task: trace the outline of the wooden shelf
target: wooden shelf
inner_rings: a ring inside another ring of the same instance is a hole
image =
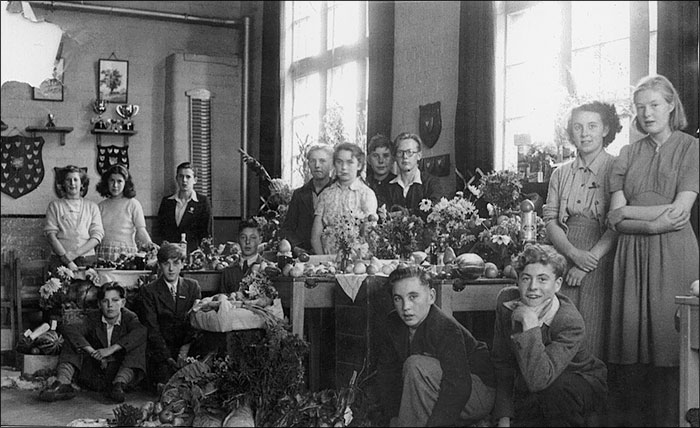
[[[73,130],[73,127],[57,127],[35,126],[29,126],[25,128],[25,131],[32,133],[32,137],[36,137],[36,133],[60,133],[60,145],[65,145],[65,135]]]
[[[124,145],[128,147],[129,141],[129,137],[135,135],[138,131],[130,130],[116,130],[92,129],[91,133],[95,135],[97,144],[101,146],[101,139],[102,135],[122,136],[124,140]]]

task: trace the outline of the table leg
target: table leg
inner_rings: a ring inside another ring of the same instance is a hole
[[[304,306],[305,302],[305,283],[302,281],[292,281],[292,299],[290,311],[292,327],[292,332],[302,338],[303,338],[304,328],[304,314],[305,310]]]

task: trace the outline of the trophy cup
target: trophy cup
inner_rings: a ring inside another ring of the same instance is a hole
[[[101,129],[103,130],[108,128],[105,122],[102,118],[102,114],[106,111],[107,107],[107,102],[101,99],[96,99],[93,104],[93,110],[99,115],[92,119],[91,122],[95,129]]]
[[[139,106],[132,104],[123,104],[117,106],[116,109],[117,114],[124,119],[123,124],[123,130],[134,131],[134,126],[133,121],[130,119],[139,113]]]

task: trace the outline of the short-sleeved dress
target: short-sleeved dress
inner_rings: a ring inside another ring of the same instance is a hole
[[[699,278],[698,262],[699,256],[698,242],[689,222],[683,229],[655,235],[629,234],[620,234],[614,261],[610,340],[609,339],[610,362],[617,364],[631,364],[640,363],[663,367],[679,367],[679,334],[674,328],[675,296],[685,295],[692,281]],[[652,206],[672,203],[679,191],[691,191],[698,193],[700,185],[698,139],[679,131],[674,131],[667,141],[658,147],[649,136],[623,148],[613,167],[610,178],[610,192],[623,190],[629,206]]]
[[[348,187],[341,187],[338,182],[334,182],[320,194],[315,214],[317,216],[321,215],[324,231],[330,227],[335,227],[337,222],[341,221],[340,216],[347,214],[356,219],[365,219],[368,215],[377,213],[377,199],[374,191],[367,186],[360,178],[356,178]],[[337,248],[332,235],[322,234],[321,238],[324,254],[333,254],[337,252]]]
[[[605,224],[610,202],[609,181],[608,177],[615,158],[603,150],[587,167],[579,157],[572,161],[563,165],[554,171],[550,180],[547,201],[543,212],[545,222],[555,221],[565,231],[568,240],[578,249],[589,251],[600,239],[607,229]],[[610,295],[612,284],[611,266],[614,252],[610,251],[598,260],[598,267],[585,275],[580,286],[574,287],[564,283],[559,292],[570,298],[583,317],[586,329],[585,342],[592,354],[601,359],[606,360],[607,329],[609,325]]]

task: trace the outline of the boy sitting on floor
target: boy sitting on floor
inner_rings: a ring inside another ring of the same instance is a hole
[[[100,287],[97,294],[100,312],[88,315],[84,321],[64,326],[65,342],[59,358],[57,369],[57,380],[48,388],[40,392],[39,398],[44,401],[66,400],[75,397],[75,392],[71,384],[74,376],[78,371],[78,382],[93,390],[103,390],[106,396],[119,404],[125,400],[125,388],[136,385],[143,378],[146,363],[145,359],[147,330],[140,322],[136,314],[125,307],[125,289],[117,282],[109,282]]]
[[[583,319],[578,310],[566,296],[558,294],[567,265],[566,259],[551,246],[535,244],[527,246],[517,259],[514,266],[518,274],[518,286],[503,288],[497,300],[492,357],[496,372],[496,401],[493,415],[498,421],[498,426],[520,426],[562,427],[573,426],[585,426],[586,415],[602,409],[607,392],[607,370],[605,364],[591,354],[584,345],[585,328]]]
[[[390,313],[382,331],[385,335],[380,342],[378,364],[378,384],[384,411],[384,424],[390,421],[390,426],[451,426],[466,420],[480,420],[491,412],[495,396],[495,379],[487,345],[475,339],[469,331],[434,305],[437,291],[430,286],[430,274],[418,266],[411,266],[404,268],[398,268],[389,275],[388,282],[392,294],[395,310]]]

